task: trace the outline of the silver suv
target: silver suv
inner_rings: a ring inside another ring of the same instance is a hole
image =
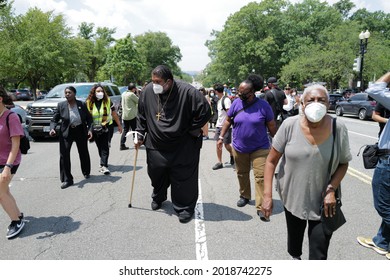
[[[29,125],[28,130],[31,137],[36,138],[47,136],[49,136],[50,126],[50,122],[57,109],[57,104],[62,101],[66,100],[65,97],[64,91],[67,86],[72,86],[76,88],[76,98],[80,100],[85,101],[88,96],[91,89],[96,83],[69,83],[65,84],[61,84],[54,87],[47,95],[44,99],[36,100],[35,102],[28,104],[26,109],[28,114],[27,117]],[[121,115],[121,95],[117,86],[111,83],[99,83],[106,91],[115,107],[120,118]]]

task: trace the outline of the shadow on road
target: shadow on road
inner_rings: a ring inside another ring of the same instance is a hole
[[[57,217],[53,216],[47,217],[36,217],[28,216],[25,217],[26,223],[25,227],[19,236],[19,238],[23,238],[28,236],[37,235],[37,239],[49,238],[56,235],[61,234],[66,234],[72,232],[76,230],[81,226],[81,222],[75,221],[71,217],[67,216],[61,216]]]

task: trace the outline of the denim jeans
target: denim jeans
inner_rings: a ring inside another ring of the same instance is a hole
[[[374,206],[379,215],[382,217],[382,222],[376,235],[373,239],[373,242],[379,247],[388,251],[390,251],[390,155],[386,155],[381,157],[375,169],[373,178],[372,182]]]

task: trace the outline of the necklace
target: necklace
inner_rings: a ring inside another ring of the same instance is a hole
[[[167,98],[160,111],[159,109],[161,101],[160,100],[160,95],[158,95],[158,101],[157,112],[156,117],[158,122],[160,119],[163,115],[162,115],[164,111],[164,109],[171,94],[173,87],[173,83]]]

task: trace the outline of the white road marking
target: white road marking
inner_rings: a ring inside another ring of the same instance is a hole
[[[357,170],[350,167],[349,166],[347,173],[352,176],[358,179],[363,182],[368,184],[371,185],[372,179],[373,178]]]
[[[200,179],[199,180],[199,192],[197,204],[195,208],[195,233],[196,255],[196,259],[199,260],[208,260],[208,253],[207,249],[206,232],[205,228],[204,215],[202,197],[202,191]]]
[[[348,132],[351,133],[366,137],[377,140],[378,138],[379,137],[374,137],[367,135],[359,133],[352,131],[349,130]]]

